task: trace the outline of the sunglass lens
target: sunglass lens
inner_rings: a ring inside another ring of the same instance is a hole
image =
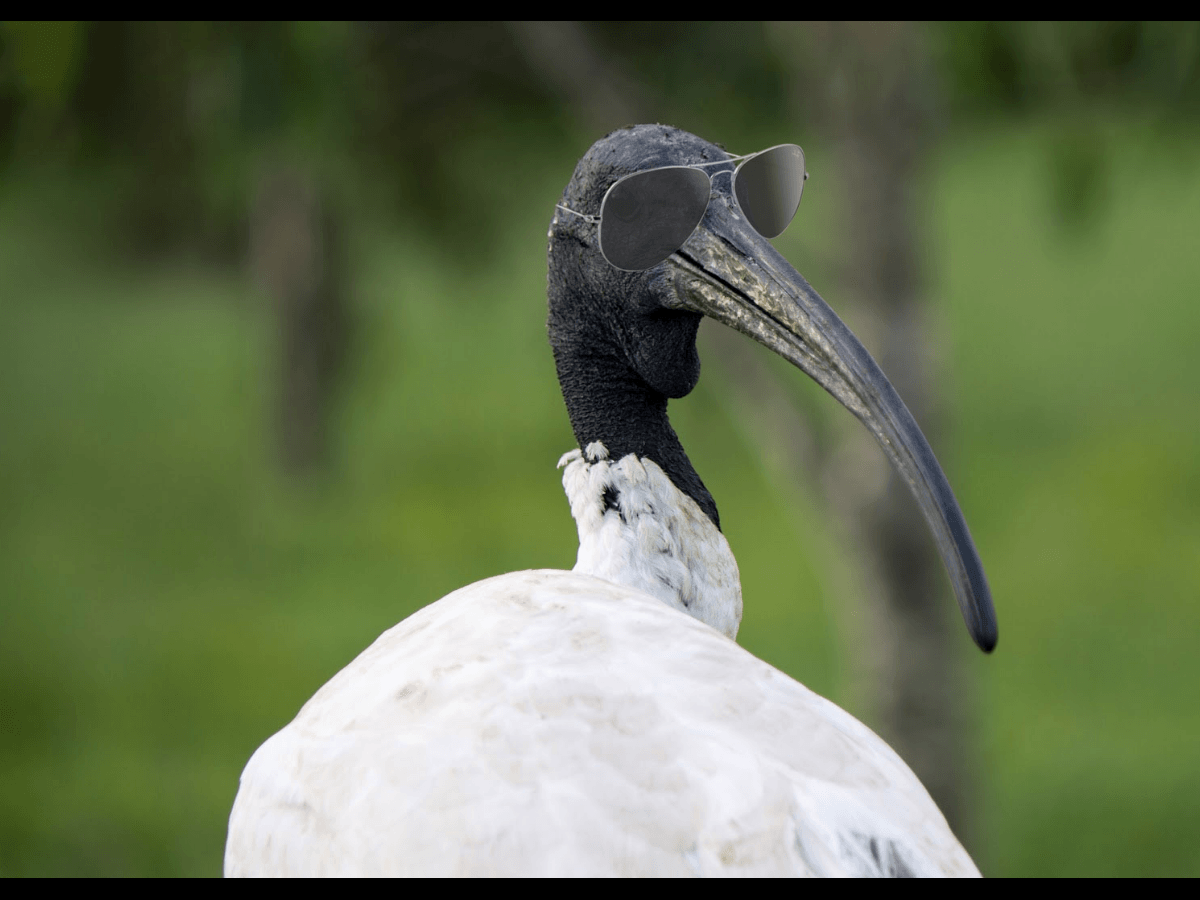
[[[616,182],[606,195],[602,205],[599,241],[604,257],[617,268],[630,271],[641,271],[660,263],[685,243],[703,217],[709,201],[711,187],[708,175],[698,169],[683,167],[667,167],[638,173]]]
[[[805,166],[803,151],[797,145],[782,145],[768,150],[746,161],[736,173],[733,187],[738,204],[754,229],[766,238],[774,238],[783,232],[794,217],[803,191]]]

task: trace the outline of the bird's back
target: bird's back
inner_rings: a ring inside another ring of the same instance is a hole
[[[230,821],[224,868],[227,875],[587,875],[798,874],[965,875],[978,873],[930,797],[902,760],[864,725],[709,627],[637,590],[576,573],[541,569],[492,578],[458,590],[393,627],[320,690],[289,725],[261,746],[246,766]]]

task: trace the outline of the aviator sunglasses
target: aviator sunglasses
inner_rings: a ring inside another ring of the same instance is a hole
[[[797,210],[807,175],[802,148],[794,144],[783,144],[752,154],[712,162],[650,169],[626,175],[613,183],[604,195],[599,216],[584,215],[558,203],[556,207],[594,224],[599,222],[599,243],[602,254],[611,265],[623,271],[642,271],[662,262],[687,241],[703,219],[712,195],[712,179],[723,172],[707,173],[704,168],[741,160],[732,173],[731,191],[736,204],[754,230],[767,239],[776,237],[788,227]]]

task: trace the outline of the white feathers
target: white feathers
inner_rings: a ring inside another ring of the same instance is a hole
[[[692,498],[677,489],[656,462],[629,454],[614,464],[603,444],[596,442],[586,447],[586,458],[578,449],[565,454],[557,464],[564,469],[563,483],[577,526],[580,544],[575,571],[643,591],[711,626],[735,639],[743,608],[738,568],[727,541]]]
[[[922,786],[895,753],[859,722],[711,629],[646,595],[586,575],[544,570],[507,574],[459,590],[392,628],[316,694],[290,725],[262,746],[246,767],[230,821],[226,875],[410,875],[975,874],[974,868]]]
[[[563,456],[564,482],[582,542],[575,572],[537,570],[500,576],[468,586],[421,610],[388,631],[315,694],[290,724],[260,747],[246,767],[229,821],[225,875],[968,875],[978,873],[921,784],[893,750],[852,717],[730,641],[742,614],[737,568],[723,536],[654,463],[630,457],[611,463],[602,445]]]

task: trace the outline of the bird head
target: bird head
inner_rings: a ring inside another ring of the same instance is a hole
[[[849,410],[872,433],[913,494],[931,530],[970,633],[982,650],[990,651],[998,640],[995,613],[981,562],[958,503],[929,444],[908,409],[863,345],[798,271],[750,224],[742,178],[735,187],[734,174],[746,160],[694,135],[664,125],[641,125],[616,131],[596,142],[579,162],[551,223],[549,258],[549,331],[565,396],[571,379],[628,381],[630,397],[639,389],[664,399],[683,397],[695,387],[701,370],[695,342],[701,317],[708,316],[749,336],[804,371]],[[663,169],[663,176],[643,180],[623,198],[613,186],[630,175]],[[701,180],[709,182],[701,202]]]

